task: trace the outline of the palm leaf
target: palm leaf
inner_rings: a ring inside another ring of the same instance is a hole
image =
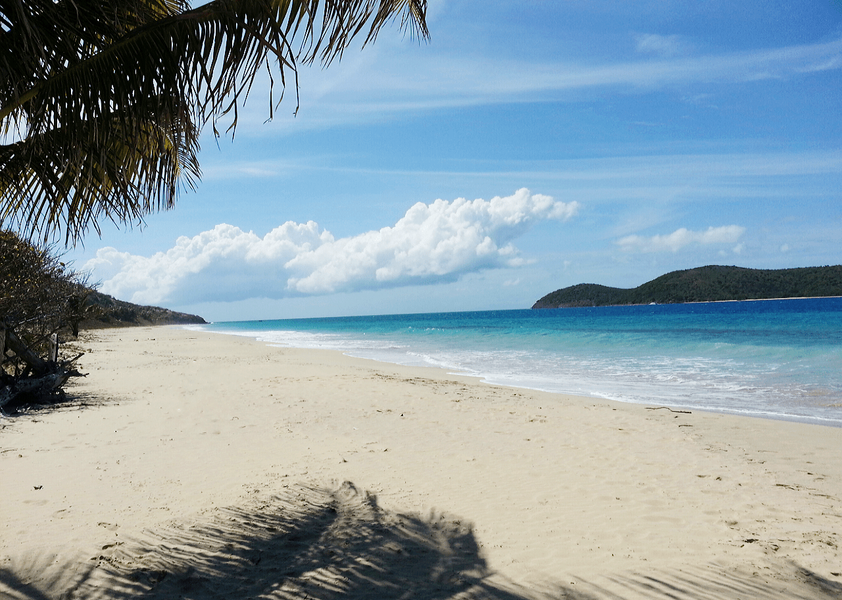
[[[199,130],[209,121],[216,130],[219,119],[227,116],[231,133],[236,129],[238,109],[247,98],[257,74],[265,68],[286,87],[287,72],[294,75],[299,64],[318,62],[329,66],[364,31],[363,45],[373,42],[384,25],[400,16],[402,27],[413,35],[428,37],[424,19],[427,0],[216,0],[193,10],[170,0],[112,0],[104,3],[37,0],[22,2],[31,7],[30,15],[22,14],[14,0],[0,0],[0,117],[6,132],[18,130],[21,140],[0,148],[0,224],[13,223],[27,232],[45,235],[64,230],[68,244],[76,241],[103,217],[122,225],[140,221],[147,213],[174,205],[182,176],[190,186],[199,176],[197,160]],[[14,46],[26,48],[26,60],[14,61]],[[67,34],[57,41],[56,33]]]
[[[19,220],[21,225],[46,237],[54,230],[67,231],[65,242],[73,240],[70,232],[84,231],[92,227],[99,233],[99,221],[106,219],[118,224],[139,222],[149,212],[172,207],[180,183],[191,187],[201,174],[196,160],[197,132],[190,124],[174,124],[169,130],[147,123],[146,129],[125,130],[116,122],[105,133],[91,128],[87,139],[83,139],[78,130],[73,133],[74,144],[68,143],[61,129],[34,136],[0,148],[0,194],[4,198],[0,208],[0,221]],[[173,130],[183,137],[173,138]]]

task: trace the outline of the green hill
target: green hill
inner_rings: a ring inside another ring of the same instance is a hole
[[[184,324],[203,324],[207,322],[200,316],[182,313],[159,307],[142,306],[115,299],[111,296],[92,290],[85,302],[88,318],[80,323],[80,329],[92,329],[116,327],[161,325]]]
[[[615,288],[594,284],[581,284],[557,290],[539,299],[532,308],[552,308],[643,304],[655,303],[659,304],[758,299],[836,296],[842,296],[842,265],[833,266],[770,270],[751,269],[731,266],[708,266],[669,273],[632,289]]]

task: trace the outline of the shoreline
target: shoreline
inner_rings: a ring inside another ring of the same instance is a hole
[[[598,395],[566,390],[558,391],[536,387],[531,387],[525,384],[503,382],[486,375],[474,374],[449,368],[432,365],[408,364],[375,358],[357,355],[350,351],[328,349],[327,352],[337,352],[348,357],[388,365],[393,365],[411,368],[441,370],[449,376],[466,377],[477,381],[482,384],[553,395],[576,397],[581,399],[603,401],[638,406],[644,406],[654,404],[651,402],[638,402]],[[827,419],[820,417],[807,417],[790,414],[758,411],[754,412],[712,408],[698,405],[664,403],[663,407],[669,407],[682,411],[698,411],[713,414],[720,414],[743,418],[763,419],[835,428],[842,428],[842,420]],[[279,346],[253,338],[260,343],[265,343],[273,347],[286,348],[306,351],[311,349],[292,346]],[[219,335],[231,335],[226,332]]]
[[[650,401],[617,397],[610,394],[557,387],[554,389],[531,384],[528,378],[511,380],[507,374],[480,373],[463,370],[458,366],[444,366],[422,362],[424,359],[403,360],[397,355],[393,356],[364,349],[344,349],[328,348],[346,356],[379,363],[403,366],[411,368],[422,368],[440,369],[451,375],[469,377],[486,384],[536,392],[580,397],[634,405],[647,405],[653,402],[679,409],[730,415],[740,417],[765,419],[824,426],[842,429],[842,419],[817,416],[808,416],[784,412],[746,408],[738,409],[709,405],[671,402],[666,398]],[[191,331],[197,331],[222,335],[231,335],[257,341],[274,347],[306,350],[310,349],[321,350],[325,349],[281,343],[262,337],[260,331],[218,331],[206,328],[202,325],[172,325]],[[224,326],[224,323],[208,323],[209,326]]]
[[[588,593],[594,598],[685,597],[716,590],[717,581],[770,598],[830,598],[841,593],[842,429],[708,412],[675,413],[669,409],[493,385],[431,367],[407,367],[346,356],[338,351],[271,347],[251,338],[163,327],[97,331],[81,364],[88,377],[71,390],[81,400],[68,408],[0,421],[0,481],[4,481],[0,510],[15,517],[0,523],[0,586],[12,599],[28,597],[13,586],[12,575],[51,598],[75,585],[134,584],[128,575],[142,569],[154,574],[136,584],[158,590],[214,566],[232,575],[216,586],[239,584],[221,546],[208,537],[191,537],[192,571],[162,551],[188,532],[213,530],[237,547],[248,545],[220,524],[223,516],[235,513],[261,523],[296,515],[302,532],[322,531],[310,548],[320,548],[307,585],[360,586],[377,572],[383,585],[421,586],[433,571],[451,573],[424,597],[443,597],[442,588],[467,598],[552,598],[548,590]],[[247,540],[261,540],[265,557],[245,570],[296,559],[287,539],[254,536]],[[314,514],[324,504],[351,524],[332,544]],[[358,535],[385,535],[383,544],[362,545]],[[361,564],[388,564],[388,568],[360,576]],[[301,573],[274,584],[306,586]],[[424,574],[414,572],[424,556],[435,560]],[[659,593],[642,587],[654,579],[664,583]],[[308,592],[318,598],[331,597],[323,587]],[[169,577],[153,582],[159,564]],[[257,580],[273,584],[268,571]]]

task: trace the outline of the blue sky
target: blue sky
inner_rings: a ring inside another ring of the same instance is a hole
[[[429,44],[402,35],[397,26],[384,30],[375,46],[352,50],[330,67],[301,69],[298,116],[291,92],[268,124],[268,93],[256,88],[241,116],[235,140],[204,135],[201,156],[203,179],[196,190],[183,193],[175,209],[148,217],[145,226],[125,231],[104,222],[102,236],[90,235],[67,255],[108,293],[125,300],[193,312],[215,321],[368,314],[524,308],[554,289],[585,282],[630,288],[670,271],[714,264],[777,269],[842,263],[842,1],[726,1],[433,0],[429,6]]]

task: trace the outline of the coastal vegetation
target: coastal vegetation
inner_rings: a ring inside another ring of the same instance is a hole
[[[66,357],[59,352],[58,332],[78,333],[78,324],[84,319],[85,303],[89,290],[82,276],[70,269],[50,250],[30,243],[10,232],[0,232],[0,341],[0,409],[21,398],[48,398],[60,393],[61,386],[76,372],[72,365],[77,357]]]
[[[203,324],[207,323],[201,316],[179,312],[160,307],[139,305],[119,300],[109,295],[91,289],[86,301],[86,311],[84,319],[80,324],[80,329],[96,329],[118,327],[168,325],[184,324]]]
[[[768,270],[752,269],[733,266],[708,266],[668,273],[632,289],[615,288],[596,284],[580,284],[557,290],[539,299],[532,308],[555,308],[647,304],[654,303],[658,304],[784,298],[842,296],[842,265],[832,266]]]

